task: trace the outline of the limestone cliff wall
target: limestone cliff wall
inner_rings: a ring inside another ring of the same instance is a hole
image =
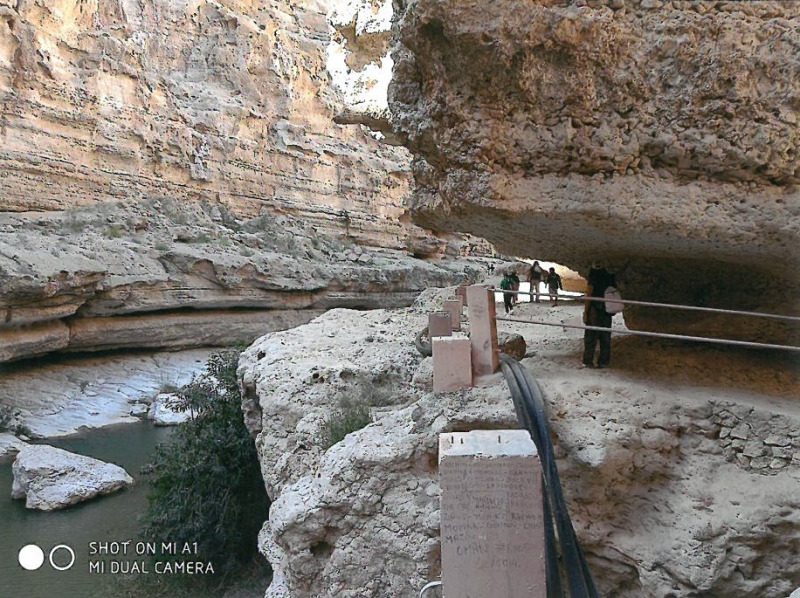
[[[413,216],[417,223],[441,230],[479,231],[504,253],[550,259],[585,273],[592,261],[601,260],[618,272],[628,298],[793,313],[798,311],[800,214],[800,5],[794,2],[693,2],[650,0],[499,0],[493,3],[417,0],[397,3],[394,52],[395,70],[389,94],[394,130],[415,155]],[[760,335],[798,339],[797,331],[738,321],[675,319],[650,311],[626,310],[626,322],[633,327],[756,337]]]
[[[347,62],[332,74],[343,77],[336,85],[329,68],[335,33],[331,25],[372,15],[369,3],[352,8],[335,1],[239,0],[0,0],[0,362],[51,352],[140,347],[173,347],[249,342],[267,330],[295,325],[334,305],[364,308],[406,305],[425,287],[474,277],[478,269],[433,265],[413,258],[457,256],[479,246],[479,242],[429,232],[411,223],[403,203],[410,193],[410,156],[406,149],[382,144],[363,127],[338,125],[333,120],[363,95],[376,98],[370,62]],[[350,32],[351,47],[339,54],[350,59],[355,44],[373,34],[371,26]],[[298,315],[285,310],[310,310]]]
[[[84,351],[134,348],[217,346],[249,342],[269,330],[292,328],[331,307],[370,308],[409,305],[424,288],[477,279],[484,266],[460,259],[444,259],[431,263],[395,250],[362,247],[337,235],[327,235],[309,222],[290,216],[265,215],[254,219],[240,219],[217,205],[199,201],[158,200],[141,202],[110,203],[100,206],[37,214],[0,213],[0,363],[55,351]]]
[[[169,0],[0,0],[0,211],[57,210],[112,200],[164,198],[221,202],[243,216],[257,216],[265,207],[295,216],[329,231],[344,231],[364,244],[404,248],[408,237],[430,237],[412,225],[400,223],[410,182],[408,154],[403,149],[384,146],[357,126],[337,126],[332,119],[342,108],[342,96],[331,84],[326,68],[326,50],[330,41],[327,2],[232,0],[173,1]]]

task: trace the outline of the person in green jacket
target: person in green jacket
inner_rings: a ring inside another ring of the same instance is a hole
[[[508,291],[512,290],[513,282],[509,272],[505,272],[503,277],[500,283],[500,289]],[[504,300],[505,313],[507,314],[511,312],[512,308],[512,303],[513,293],[509,292],[504,292],[503,296]]]

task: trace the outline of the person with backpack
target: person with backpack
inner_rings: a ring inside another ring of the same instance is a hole
[[[500,288],[503,290],[508,291],[512,290],[513,282],[509,272],[505,272],[503,277],[500,283]],[[513,294],[510,292],[503,292],[504,303],[505,313],[507,314],[511,312],[512,308],[512,300]]]
[[[594,367],[594,355],[599,344],[599,354],[596,368],[605,368],[610,365],[611,349],[611,327],[613,314],[618,312],[622,304],[601,300],[585,300],[583,320],[587,326],[609,328],[608,332],[596,330],[584,330],[584,342],[583,363],[584,367]],[[588,289],[587,296],[592,297],[606,297],[608,291],[612,289],[617,298],[615,277],[603,267],[593,264],[587,276]]]
[[[563,286],[561,278],[556,272],[554,267],[550,267],[548,276],[547,277],[547,282],[549,294],[551,302],[551,306],[557,306],[558,293],[559,289],[563,290]]]
[[[537,260],[534,262],[529,271],[528,276],[528,281],[530,284],[531,293],[535,294],[535,302],[540,303],[539,290],[539,286],[543,279],[544,271]]]

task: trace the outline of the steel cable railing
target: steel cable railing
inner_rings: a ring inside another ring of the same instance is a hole
[[[769,313],[706,307],[644,301],[614,298],[613,302],[628,305],[633,305],[649,307],[660,307],[664,308],[697,311],[720,314],[735,315],[775,319],[790,322],[795,322],[800,323],[800,316],[793,316]],[[581,302],[587,301],[606,301],[606,297],[596,297],[585,295],[567,295],[557,294],[558,300]],[[495,287],[486,287],[496,293],[506,293],[518,295],[525,295],[534,296],[535,293],[528,291],[517,291],[502,289]],[[549,297],[549,293],[538,293],[538,295],[545,298]]]
[[[795,352],[800,352],[800,346],[721,338],[623,329],[613,329],[588,325],[547,322],[539,320],[520,318],[497,317],[497,321],[505,321],[574,329],[593,330],[618,334],[700,342],[752,348],[785,350]],[[800,322],[800,317],[786,315],[702,307],[618,299],[613,299],[615,303],[667,308],[691,310],[719,314],[748,316],[774,319],[789,322]],[[584,295],[574,296],[558,295],[558,300],[584,301],[606,301],[605,297],[596,297]],[[505,293],[529,295],[534,294],[526,291],[512,291],[489,286],[488,290],[497,293]]]

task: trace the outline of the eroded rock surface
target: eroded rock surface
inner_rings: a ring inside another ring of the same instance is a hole
[[[114,424],[137,423],[146,415],[154,398],[161,393],[174,391],[187,384],[204,369],[213,349],[195,349],[188,351],[175,351],[159,353],[141,353],[78,357],[68,356],[45,363],[37,360],[0,365],[0,427],[17,435],[35,438],[48,438],[73,434],[85,429],[97,428]],[[9,443],[14,444],[14,436],[0,434],[0,455],[6,451]]]
[[[499,322],[500,332],[524,334],[531,357],[524,361],[544,388],[562,478],[572,517],[602,595],[632,598],[698,594],[747,597],[786,596],[800,583],[795,557],[800,537],[796,488],[800,480],[800,412],[796,406],[797,370],[782,362],[702,346],[689,351],[629,338],[614,342],[613,370],[580,370],[581,332]],[[243,353],[239,371],[246,397],[244,405],[250,430],[254,433],[272,507],[259,541],[275,572],[269,598],[416,596],[423,585],[440,574],[437,452],[439,432],[518,427],[505,383],[435,397],[431,392],[430,361],[414,351],[413,338],[446,293],[423,294],[416,308],[364,313],[336,309],[295,330],[267,335]],[[372,404],[372,422],[331,447],[326,446],[325,423],[344,397]],[[515,310],[557,323],[580,319],[580,305],[523,304]]]
[[[377,26],[388,28],[385,12],[373,15],[371,3],[362,3],[353,14],[342,2],[203,0],[195,3],[102,1],[86,3],[0,0],[0,362],[61,350],[78,351],[135,347],[178,347],[249,342],[265,331],[291,327],[314,316],[285,310],[407,305],[424,286],[454,283],[441,269],[403,258],[458,256],[486,243],[446,234],[434,234],[410,223],[404,204],[411,180],[408,150],[381,144],[362,127],[337,125],[333,118],[353,102],[346,77],[334,86],[330,48],[335,45],[333,23],[353,22],[351,44],[367,44]],[[372,93],[368,71],[377,64],[350,59],[354,45],[344,55],[363,92]]]
[[[362,247],[344,234],[330,237],[310,224],[290,216],[265,215],[243,220],[218,205],[201,202],[186,203],[165,199],[136,204],[129,202],[40,214],[0,214],[0,362],[56,351],[91,351],[135,347],[168,348],[229,345],[249,342],[268,331],[286,329],[304,323],[327,308],[338,306],[361,308],[408,306],[423,288],[476,279],[484,268],[480,263],[461,260],[456,256],[431,263],[410,256],[406,251]]]
[[[204,200],[222,203],[243,215],[258,216],[264,203],[328,231],[341,230],[347,219],[359,243],[397,248],[407,237],[431,235],[399,221],[409,186],[408,157],[403,149],[383,146],[359,127],[337,126],[332,120],[344,101],[326,73],[330,2],[207,0],[190,3],[156,0],[142,3],[108,0],[80,5],[65,0],[21,2],[2,0],[0,4],[0,94],[2,105],[0,208],[21,211],[62,209],[110,200],[172,198],[178,201]]]
[[[97,496],[111,493],[133,484],[133,479],[122,467],[46,445],[29,445],[20,450],[12,466],[14,478],[11,496],[15,499],[25,498],[27,508],[48,511],[62,509]]]
[[[26,443],[11,433],[4,432],[0,434],[0,460],[4,460],[15,456],[20,450],[26,446]]]
[[[547,258],[585,273],[598,258],[616,272],[627,298],[798,314],[800,213],[800,102],[800,6],[791,2],[694,2],[650,0],[502,0],[490,3],[417,0],[400,3],[395,30],[395,72],[388,93],[394,128],[414,154],[415,191],[412,209],[415,222],[438,230],[479,232],[506,254]],[[673,312],[628,308],[624,317],[631,327],[756,338],[800,340],[799,328],[768,321],[698,317]]]

